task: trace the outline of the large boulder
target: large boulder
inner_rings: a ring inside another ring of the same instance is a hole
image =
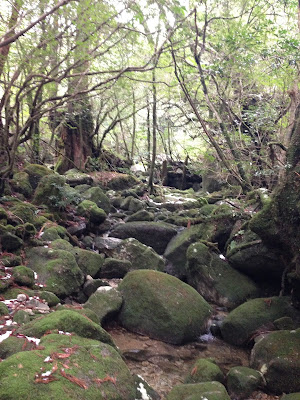
[[[67,205],[64,193],[65,178],[63,176],[56,174],[49,174],[51,175],[46,175],[40,180],[36,189],[35,188],[34,196],[33,200],[34,204],[41,205],[43,204],[48,206],[50,209],[59,210],[63,209]]]
[[[93,201],[98,207],[102,209],[107,213],[111,212],[110,211],[111,206],[109,198],[106,195],[103,190],[99,187],[91,187],[83,193],[82,192],[82,197],[83,199]]]
[[[253,392],[264,386],[264,381],[263,376],[260,372],[248,367],[238,366],[230,369],[227,375],[227,387],[228,391],[232,398],[237,400],[248,399]]]
[[[200,358],[194,364],[192,369],[186,377],[184,383],[195,383],[213,381],[217,381],[223,383],[224,381],[224,375],[220,368],[213,361],[209,359]]]
[[[101,342],[76,336],[70,336],[54,334],[44,336],[41,340],[39,349],[30,351],[23,351],[8,358],[0,363],[0,400],[21,400],[25,399],[36,400],[57,399],[72,400],[76,399],[95,400],[103,399],[110,400],[132,400],[136,398],[136,385],[130,372],[121,357],[115,349],[109,345]]]
[[[82,216],[86,218],[93,224],[100,224],[104,222],[107,216],[107,215],[103,209],[98,207],[95,202],[88,200],[83,200],[78,206],[77,211],[78,215]]]
[[[272,324],[274,321],[282,317],[289,316],[294,319],[299,317],[299,312],[290,305],[290,299],[286,297],[272,297],[270,298],[259,298],[251,300],[239,306],[228,314],[221,326],[221,332],[225,341],[232,344],[240,346],[245,344],[256,336],[261,330],[265,331],[274,328]]]
[[[40,180],[45,176],[47,175],[54,174],[54,171],[50,169],[45,166],[37,164],[29,164],[25,167],[24,172],[28,173],[30,185],[34,189],[36,189]]]
[[[103,254],[99,254],[95,252],[87,250],[82,249],[77,247],[72,250],[72,252],[74,255],[77,263],[79,267],[85,275],[89,275],[93,277],[94,277],[99,274],[104,262],[104,258]]]
[[[120,320],[124,327],[132,331],[142,333],[156,339],[175,344],[179,344],[196,339],[206,328],[206,324],[211,312],[210,306],[193,288],[176,278],[161,272],[150,270],[137,270],[128,273],[118,288],[123,296],[124,302],[119,316]]]
[[[214,381],[210,382],[206,382],[191,384],[183,384],[175,386],[166,397],[166,400],[230,400],[226,388],[219,382]]]
[[[251,279],[237,271],[233,268],[224,260],[202,243],[195,243],[188,248],[187,255],[188,262],[186,267],[187,271],[187,282],[192,286],[207,300],[221,306],[224,306],[230,309],[234,308],[246,301],[246,300],[257,296],[259,291],[254,283]]]
[[[110,233],[109,236],[110,236],[122,239],[130,238],[134,238],[138,240],[142,243],[153,248],[158,254],[163,254],[166,248],[172,237],[176,235],[177,231],[175,227],[169,224],[164,223],[140,221],[136,221],[117,225]]]
[[[121,307],[123,300],[121,295],[119,291],[109,286],[101,286],[89,297],[88,301],[84,304],[84,308],[87,308],[93,311],[98,317],[101,324],[108,319],[117,314]]]
[[[255,344],[251,354],[251,366],[261,372],[264,376],[268,389],[277,394],[297,392],[300,391],[300,329],[289,331],[284,330],[270,333]]]
[[[160,256],[150,247],[143,244],[137,240],[133,238],[129,238],[124,240],[111,250],[111,255],[115,258],[121,258],[119,259],[130,261],[132,265],[131,266],[132,269],[153,269],[163,271],[164,267],[164,259]]]
[[[84,274],[78,266],[74,255],[67,251],[41,247],[34,247],[26,251],[27,260],[28,262],[27,266],[38,274],[38,283],[45,286],[48,291],[52,292],[61,298],[65,297],[78,290],[84,282]]]
[[[76,169],[73,169],[69,170],[65,173],[66,181],[71,187],[73,187],[85,184],[90,185],[93,183],[93,180],[91,176],[82,172],[81,172]]]

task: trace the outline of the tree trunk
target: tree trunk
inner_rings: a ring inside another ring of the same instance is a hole
[[[150,194],[153,194],[154,190],[154,175],[156,156],[157,136],[156,138],[157,122],[157,103],[156,82],[155,84],[156,80],[155,67],[152,72],[152,78],[153,82],[152,87],[153,102],[152,111],[152,154],[150,170],[149,175],[149,180],[148,185]]]

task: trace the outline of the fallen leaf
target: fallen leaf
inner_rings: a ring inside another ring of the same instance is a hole
[[[86,383],[81,379],[77,378],[74,376],[70,374],[68,374],[62,369],[60,369],[60,371],[61,375],[67,379],[71,382],[79,386],[84,389],[88,389],[88,387]]]
[[[102,378],[97,378],[93,379],[94,382],[98,384],[101,384],[105,382],[112,382],[115,386],[116,382],[116,378],[114,377],[112,377],[108,375],[107,376],[101,379]]]

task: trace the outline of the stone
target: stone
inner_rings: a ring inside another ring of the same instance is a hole
[[[88,301],[84,304],[84,308],[91,309],[98,317],[98,321],[102,324],[106,322],[117,314],[121,307],[123,302],[123,298],[119,291],[109,286],[101,286],[89,297]]]
[[[55,174],[46,175],[40,180],[38,185],[34,193],[33,203],[37,205],[41,205],[43,204],[48,206],[52,210],[60,210],[64,209],[67,204],[65,199],[64,192],[65,178],[62,176],[55,173]]]
[[[47,175],[54,174],[54,171],[50,169],[45,166],[37,164],[29,164],[24,168],[24,172],[28,174],[31,187],[35,190],[38,185],[39,182],[42,178],[43,177]]]
[[[110,236],[123,239],[134,238],[138,240],[142,243],[153,248],[158,254],[163,254],[168,244],[172,237],[176,235],[177,231],[175,227],[169,224],[158,222],[136,221],[134,222],[129,222],[122,224],[120,224],[113,228],[109,235]]]
[[[132,269],[132,265],[130,261],[112,258],[106,258],[104,262],[101,270],[98,277],[107,279],[122,278]]]
[[[269,298],[259,298],[250,300],[239,306],[228,314],[223,321],[220,328],[222,336],[225,341],[234,345],[241,346],[248,342],[262,331],[274,329],[272,322],[282,317],[289,316],[294,319],[299,318],[299,312],[290,305],[290,299],[287,297],[271,297]]]
[[[93,182],[93,180],[91,176],[87,174],[81,172],[76,169],[72,169],[67,171],[66,171],[65,175],[67,184],[68,184],[72,187],[85,184],[86,185],[91,185]]]
[[[2,249],[8,252],[16,251],[16,250],[20,249],[23,245],[23,240],[17,236],[9,232],[6,232],[0,236],[0,238]]]
[[[211,309],[208,303],[193,288],[174,277],[161,272],[150,270],[137,270],[128,273],[118,287],[123,297],[124,301],[119,317],[120,321],[125,328],[129,330],[147,335],[152,338],[175,344],[180,344],[194,340],[205,331],[207,321],[211,313]]]
[[[86,296],[89,297],[100,287],[103,286],[108,286],[107,283],[100,279],[96,279],[90,278],[92,279],[87,279],[83,286],[83,291]]]
[[[77,263],[79,267],[85,275],[89,275],[93,277],[99,275],[104,263],[104,256],[103,254],[99,254],[95,252],[83,249],[78,248],[74,248],[72,252],[74,255]]]
[[[252,350],[250,364],[252,368],[254,368],[262,373],[266,382],[267,389],[277,394],[299,392],[300,390],[300,329],[290,331],[287,330],[272,332],[264,337],[255,344]]]
[[[100,208],[93,202],[89,200],[84,200],[78,205],[77,210],[78,215],[82,216],[86,218],[92,223],[96,224],[100,224],[105,221],[107,215],[104,210]]]
[[[230,397],[229,397],[225,387],[219,382],[211,381],[213,382],[206,382],[191,384],[184,384],[178,385],[172,388],[172,389],[167,396],[165,400],[230,400]]]
[[[241,400],[249,398],[253,392],[264,386],[264,382],[263,375],[259,372],[251,368],[241,366],[237,366],[230,369],[227,375],[227,389],[231,397],[237,400]]]
[[[19,266],[14,267],[12,275],[15,282],[20,285],[23,286],[27,286],[31,289],[33,287],[35,283],[35,279],[33,270],[23,265],[19,265]]]
[[[104,210],[107,214],[110,212],[111,206],[109,198],[106,195],[103,190],[99,187],[92,187],[83,192],[82,194],[82,198],[86,200],[89,200],[93,202],[100,208]]]
[[[197,290],[207,301],[232,309],[243,303],[248,299],[259,296],[259,290],[253,281],[248,277],[231,267],[226,261],[221,259],[218,254],[209,249],[205,244],[198,242],[190,246],[187,251],[187,264],[186,268],[187,282]]]
[[[184,383],[195,383],[212,381],[216,381],[224,383],[224,375],[220,368],[212,360],[208,359],[200,358],[194,364],[192,369],[189,373],[185,378]]]
[[[125,217],[125,222],[140,221],[154,221],[155,216],[154,215],[154,214],[145,210],[140,210],[131,215],[126,218]]]
[[[32,350],[36,347],[35,343],[30,341],[23,337],[9,336],[9,337],[1,342],[0,343],[0,358],[3,360],[19,352],[24,351],[28,351]],[[0,390],[0,399],[4,400],[3,396],[1,399],[1,388]]]
[[[29,176],[25,171],[21,171],[21,172],[14,173],[13,177],[10,181],[11,186],[14,191],[22,194],[26,197],[30,197],[33,191],[33,190],[29,180]]]

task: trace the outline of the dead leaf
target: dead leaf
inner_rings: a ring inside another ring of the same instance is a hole
[[[70,374],[67,374],[62,368],[60,371],[61,375],[67,379],[71,382],[79,386],[84,389],[88,389],[88,387],[86,383],[83,380],[76,377]]]
[[[105,382],[112,382],[115,386],[116,382],[116,378],[114,377],[112,377],[108,375],[102,379],[101,378],[97,378],[93,379],[94,382],[98,384],[101,384]]]

